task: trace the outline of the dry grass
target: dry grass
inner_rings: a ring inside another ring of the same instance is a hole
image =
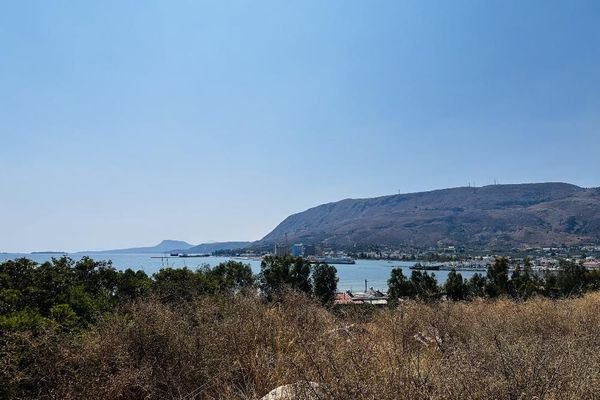
[[[320,384],[322,399],[590,399],[600,397],[600,294],[592,294],[583,298],[558,301],[536,299],[521,303],[510,301],[429,304],[407,303],[394,310],[381,310],[368,314],[349,312],[334,314],[298,294],[287,294],[280,302],[267,304],[254,297],[219,298],[207,297],[174,309],[155,300],[140,301],[103,320],[86,334],[68,338],[51,330],[38,337],[22,334],[12,337],[1,364],[4,378],[27,389],[13,393],[15,397],[77,399],[256,399],[282,384],[310,380]],[[29,362],[15,368],[14,353],[26,349]]]

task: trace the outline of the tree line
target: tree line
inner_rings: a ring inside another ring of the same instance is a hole
[[[388,283],[388,294],[392,304],[403,298],[427,300],[436,299],[444,295],[451,300],[466,300],[483,297],[491,298],[504,297],[511,297],[517,299],[526,299],[536,295],[553,298],[577,296],[587,291],[600,290],[600,271],[594,270],[588,270],[582,265],[573,261],[561,260],[557,271],[548,271],[542,274],[538,274],[533,271],[530,261],[526,259],[523,266],[519,265],[510,272],[508,260],[504,257],[497,257],[494,262],[488,267],[486,275],[476,273],[469,279],[463,278],[461,274],[454,269],[449,272],[446,282],[442,285],[438,285],[435,274],[416,270],[412,272],[410,278],[404,275],[401,268],[393,268]]]
[[[249,265],[234,261],[223,262],[213,267],[203,266],[194,271],[187,268],[164,268],[149,277],[144,271],[116,270],[110,261],[97,261],[87,257],[75,261],[65,256],[39,264],[27,258],[21,258],[0,263],[0,330],[34,330],[52,325],[68,330],[82,328],[95,322],[101,315],[114,309],[118,306],[144,296],[156,296],[161,302],[174,304],[189,301],[201,295],[226,295],[247,291],[261,292],[265,299],[272,300],[282,291],[291,289],[301,291],[325,304],[333,301],[337,287],[338,278],[335,267],[324,264],[313,265],[301,258],[287,257],[266,257],[261,264],[261,273],[254,275]]]
[[[141,271],[115,269],[109,261],[97,261],[87,257],[75,261],[67,257],[54,258],[50,261],[40,264],[26,258],[0,262],[0,329],[34,330],[52,324],[67,330],[81,328],[93,323],[103,314],[123,304],[145,296],[154,296],[164,303],[174,304],[187,302],[203,295],[229,295],[246,291],[259,294],[267,301],[275,301],[281,293],[290,290],[301,292],[326,305],[334,301],[338,280],[336,267],[326,264],[312,264],[303,258],[266,256],[262,261],[260,274],[254,275],[249,265],[234,261],[227,261],[212,267],[206,266],[193,270],[186,268],[164,268],[150,276]],[[484,275],[478,273],[467,280],[456,270],[450,271],[446,283],[439,285],[434,274],[415,270],[410,277],[405,276],[401,268],[392,269],[388,284],[388,294],[392,305],[401,299],[437,300],[444,295],[450,300],[466,300],[483,297],[489,298],[504,297],[523,299],[538,295],[553,298],[575,296],[591,290],[600,290],[600,271],[588,271],[580,264],[570,261],[561,261],[557,272],[540,275],[533,272],[529,261],[510,272],[507,258],[498,257]]]

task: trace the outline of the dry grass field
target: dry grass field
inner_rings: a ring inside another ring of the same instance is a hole
[[[13,398],[99,399],[257,399],[279,385],[303,381],[319,383],[319,389],[313,398],[340,399],[591,399],[600,397],[600,294],[565,300],[534,299],[524,302],[510,300],[462,302],[423,303],[407,302],[394,309],[373,309],[361,307],[344,307],[328,310],[298,294],[288,293],[277,302],[265,303],[255,296],[203,297],[184,305],[170,306],[153,299],[141,300],[123,307],[84,332],[64,333],[55,328],[36,334],[22,332],[7,334],[0,365],[2,380],[19,389],[9,395]]]

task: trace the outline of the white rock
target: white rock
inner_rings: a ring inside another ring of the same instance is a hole
[[[280,386],[270,392],[261,398],[261,400],[316,400],[321,399],[319,385],[314,382],[297,382],[297,383]]]

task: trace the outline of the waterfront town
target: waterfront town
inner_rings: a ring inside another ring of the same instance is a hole
[[[451,246],[409,251],[383,247],[359,252],[336,250],[324,246],[296,243],[291,245],[287,244],[275,244],[272,252],[239,252],[231,254],[241,258],[260,259],[265,256],[272,255],[279,257],[301,257],[315,263],[342,264],[353,264],[357,260],[383,260],[393,265],[394,262],[415,262],[409,269],[419,271],[455,271],[459,272],[472,271],[484,274],[499,256],[506,258],[509,266],[508,271],[512,273],[518,268],[529,267],[534,274],[540,277],[547,273],[552,274],[558,273],[561,261],[573,262],[584,267],[588,271],[600,270],[600,246],[595,245],[574,247],[567,246],[521,249],[513,249],[509,251],[475,250],[470,251],[460,247]],[[367,280],[365,286],[359,290],[349,290],[336,293],[335,304],[353,304],[386,305],[388,301],[388,293],[368,286]]]
[[[509,260],[510,269],[527,264],[534,271],[541,272],[557,270],[561,260],[572,261],[582,265],[589,270],[600,269],[600,245],[568,247],[554,247],[519,249],[513,249],[509,251],[477,250],[469,250],[452,246],[410,251],[386,248],[356,252],[331,249],[323,246],[309,245],[297,243],[292,245],[276,244],[271,252],[238,251],[230,252],[229,255],[245,258],[260,258],[266,255],[302,257],[312,261],[333,264],[352,264],[358,259],[385,260],[390,262],[399,261],[413,261],[427,270],[485,271],[497,256],[503,256]]]

